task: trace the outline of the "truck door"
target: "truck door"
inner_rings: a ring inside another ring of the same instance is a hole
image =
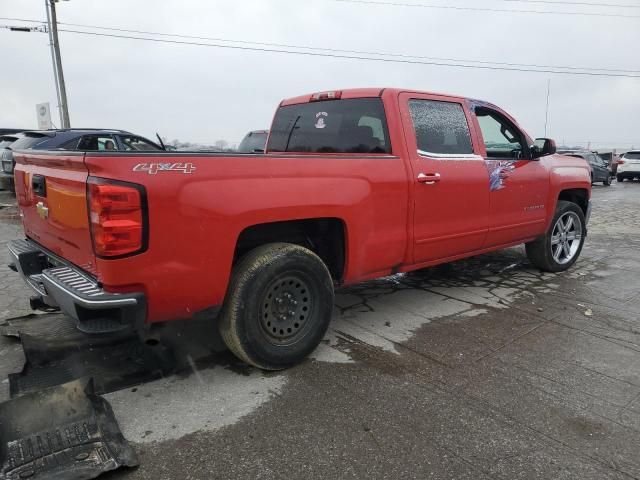
[[[413,213],[413,254],[414,264],[446,259],[477,250],[482,247],[487,232],[489,204],[488,173],[483,158],[478,154],[470,119],[461,101],[444,96],[404,93],[399,98],[403,123],[412,171]]]
[[[484,104],[474,106],[473,111],[483,142],[483,155],[490,173],[490,196],[489,227],[485,247],[494,247],[532,238],[540,235],[544,232],[548,211],[549,173],[543,164],[544,160],[532,158],[529,147],[530,141],[521,129],[504,113],[490,106]]]

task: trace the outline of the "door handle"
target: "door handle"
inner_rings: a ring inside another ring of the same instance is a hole
[[[439,173],[428,174],[420,173],[417,177],[418,184],[419,183],[426,184],[430,185],[440,181],[441,177]]]

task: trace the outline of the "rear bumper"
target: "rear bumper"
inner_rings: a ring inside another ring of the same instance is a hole
[[[617,166],[617,174],[632,175],[640,175],[640,163],[626,161],[623,163],[619,163]]]
[[[35,292],[38,299],[48,306],[58,308],[75,320],[78,328],[87,333],[103,333],[119,331],[129,328],[141,329],[146,315],[146,301],[143,293],[136,293],[117,294],[104,291],[97,280],[76,267],[53,254],[31,240],[13,240],[8,247],[12,262],[11,267],[20,274],[30,288]]]
[[[629,178],[640,177],[640,168],[632,168],[634,169],[622,170],[622,171],[619,169],[616,174],[617,176],[625,178]]]

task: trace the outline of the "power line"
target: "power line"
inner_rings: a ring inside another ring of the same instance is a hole
[[[129,29],[62,22],[58,22],[62,25],[103,30],[159,36],[164,36],[197,40],[218,41],[254,45],[312,50],[326,52],[346,53],[360,55],[370,55],[411,59],[418,59],[450,62],[475,63],[489,65],[496,65],[516,67],[527,67],[537,69],[545,68],[550,69],[608,72],[625,73],[640,73],[640,70],[619,69],[592,67],[568,66],[536,64],[528,64],[494,61],[424,56],[385,52],[378,52],[358,50],[336,49],[324,47],[316,47],[305,45],[298,45],[278,43],[250,41],[215,37],[210,37],[169,33]]]
[[[290,48],[343,53],[349,53],[359,55],[370,55],[416,59],[423,59],[428,60],[486,64],[536,68],[544,68],[573,70],[633,73],[640,73],[640,70],[618,69],[591,67],[561,66],[555,65],[527,64],[493,61],[439,57],[424,56],[396,53],[341,49],[300,45],[265,42],[250,41],[215,37],[209,37],[157,32],[98,26],[94,25],[78,24],[59,22],[60,25],[65,25],[79,27],[121,32],[173,37],[199,40],[218,41],[254,45]]]
[[[640,5],[619,4],[603,3],[576,2],[574,1],[563,1],[541,0],[502,0],[509,2],[532,3],[542,4],[557,5],[585,6],[596,7],[628,8],[640,8]]]
[[[439,5],[416,3],[408,3],[378,0],[328,0],[335,2],[384,6],[407,7],[439,9],[445,10],[464,11],[489,12],[494,13],[512,13],[535,14],[548,14],[576,16],[612,17],[630,19],[639,19],[640,15],[630,15],[614,13],[575,12],[532,10],[502,9],[498,8],[475,7],[471,7],[444,5]]]
[[[27,19],[8,17],[0,17],[0,20],[19,21],[31,23],[46,23],[46,21],[42,20]]]
[[[605,73],[581,71],[567,71],[547,69],[534,69],[504,66],[472,65],[460,63],[445,63],[433,61],[358,56],[335,53],[325,53],[309,51],[296,51],[270,48],[195,42],[151,38],[126,35],[121,35],[64,29],[58,31],[83,35],[155,42],[168,44],[189,45],[240,50],[289,54],[304,56],[323,57],[370,61],[424,65],[477,69],[511,71],[546,73],[607,77],[640,78],[640,75],[635,75],[620,73]]]

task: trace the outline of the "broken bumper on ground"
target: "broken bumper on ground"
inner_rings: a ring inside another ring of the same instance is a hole
[[[129,328],[140,328],[144,322],[146,311],[146,301],[143,293],[132,293],[120,294],[106,292],[96,279],[48,251],[31,240],[13,240],[8,246],[12,262],[9,266],[21,275],[37,296],[32,299],[32,308],[49,306],[60,309],[75,320],[78,328],[85,333],[105,333],[119,331]]]

